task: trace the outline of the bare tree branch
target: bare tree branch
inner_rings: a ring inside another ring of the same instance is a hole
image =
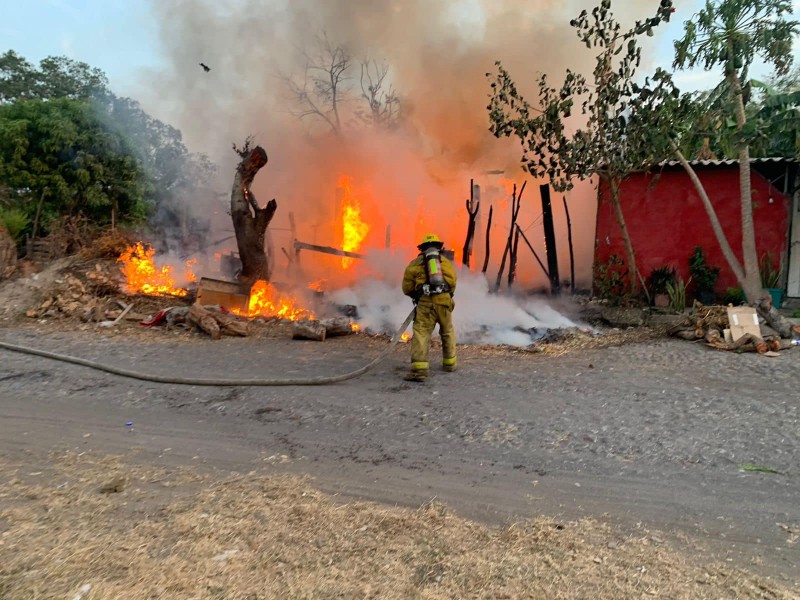
[[[362,59],[361,66],[361,77],[360,82],[362,93],[362,97],[367,103],[369,111],[367,115],[361,115],[362,119],[369,122],[374,127],[391,129],[399,123],[400,101],[393,87],[385,84],[389,69],[388,64],[379,64],[376,60]]]

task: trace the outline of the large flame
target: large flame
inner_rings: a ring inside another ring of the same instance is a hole
[[[355,252],[359,250],[370,229],[369,225],[361,219],[361,206],[359,200],[352,194],[352,181],[351,177],[341,176],[338,182],[338,186],[342,191],[341,205],[342,225],[342,249],[349,252]],[[347,269],[353,262],[353,258],[343,257],[341,263],[343,268]]]
[[[274,286],[267,281],[259,280],[254,283],[251,289],[247,316],[252,317],[258,316],[283,318],[289,320],[314,319],[315,315],[311,310],[304,308],[297,299],[290,295],[278,292]]]
[[[188,291],[176,285],[176,279],[171,265],[156,267],[154,258],[155,249],[138,242],[125,250],[117,260],[121,265],[121,270],[126,279],[125,288],[128,293],[134,294],[186,296]],[[186,262],[183,278],[188,281],[196,281],[197,279],[192,270],[195,259]]]

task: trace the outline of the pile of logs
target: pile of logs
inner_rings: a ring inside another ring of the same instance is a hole
[[[757,352],[762,354],[771,351],[785,350],[792,346],[790,339],[782,339],[778,333],[768,327],[761,325],[761,335],[746,334],[736,340],[726,340],[724,333],[729,326],[727,307],[723,306],[696,306],[694,312],[669,330],[670,335],[683,339],[693,341],[703,340],[711,347],[719,350],[745,352]]]
[[[177,307],[162,310],[163,318],[156,318],[152,323],[142,323],[151,326],[156,324],[165,323],[170,326],[185,324],[193,326],[209,335],[213,339],[220,339],[223,335],[245,337],[251,333],[249,326],[252,321],[246,317],[235,315],[227,312],[218,305],[203,305],[196,303],[189,308]],[[327,319],[295,321],[292,327],[292,339],[305,339],[319,341],[332,337],[353,334],[353,329],[350,320],[347,316]]]
[[[196,303],[189,308],[186,314],[186,322],[195,326],[206,333],[213,339],[219,339],[224,335],[244,337],[249,335],[247,319],[228,313],[223,312],[220,307],[208,306],[204,306]]]

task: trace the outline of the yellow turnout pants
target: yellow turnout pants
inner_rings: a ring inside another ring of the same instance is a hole
[[[429,367],[429,344],[435,326],[439,323],[439,330],[442,341],[443,359],[443,366],[456,366],[456,340],[452,317],[453,305],[452,299],[448,305],[436,304],[423,300],[417,305],[413,328],[413,336],[411,342],[411,368],[415,371],[427,371]]]

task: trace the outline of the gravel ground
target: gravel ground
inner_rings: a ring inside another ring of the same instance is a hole
[[[258,464],[314,475],[322,489],[385,502],[416,505],[435,495],[465,515],[495,521],[530,515],[599,516],[634,528],[640,521],[688,544],[710,544],[718,556],[796,584],[800,552],[796,532],[800,526],[800,352],[791,349],[776,358],[715,352],[694,343],[660,340],[605,349],[575,352],[557,357],[481,347],[459,347],[460,372],[449,374],[436,371],[425,385],[405,383],[401,376],[407,364],[407,347],[399,346],[387,360],[361,379],[321,388],[208,388],[159,385],[124,379],[34,357],[1,352],[0,371],[0,451],[9,455],[90,444],[109,452],[137,448],[155,460],[168,446],[217,468],[242,469]],[[384,347],[386,342],[357,335],[320,344],[277,339],[225,339],[217,342],[158,332],[57,332],[13,326],[0,331],[0,339],[146,371],[186,376],[267,377],[336,374],[358,367]],[[89,441],[80,439],[86,430],[97,432]]]

